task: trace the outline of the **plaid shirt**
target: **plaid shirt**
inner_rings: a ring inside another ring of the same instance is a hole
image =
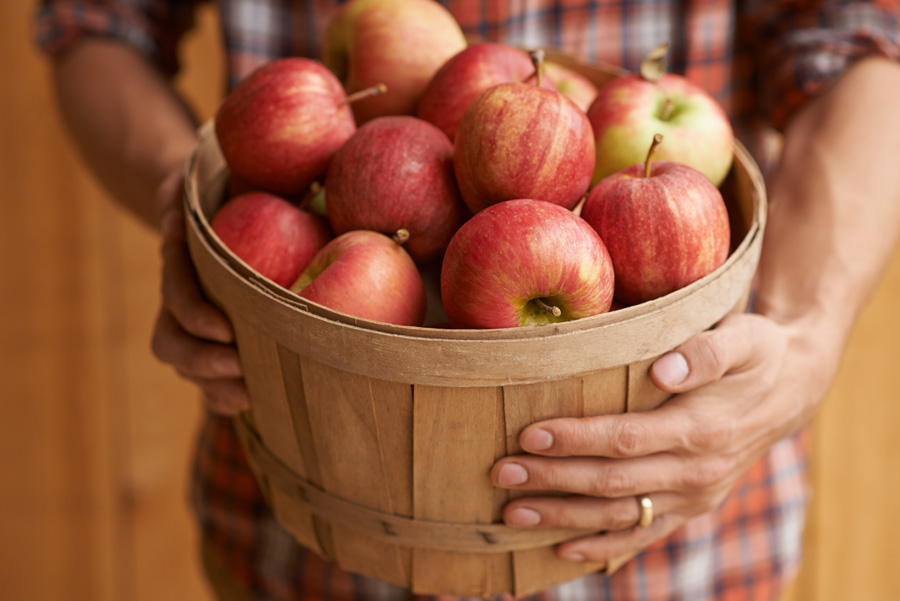
[[[471,39],[498,41],[524,46],[555,46],[585,60],[603,60],[635,71],[644,55],[662,41],[670,41],[669,70],[682,73],[710,91],[725,107],[740,134],[762,123],[780,128],[809,97],[826,89],[852,61],[872,53],[899,59],[900,1],[859,2],[811,1],[644,0],[631,2],[608,0],[513,0],[507,2],[476,0],[443,0]],[[673,535],[650,546],[612,576],[592,575],[536,595],[543,601],[771,599],[798,567],[806,500],[807,434],[803,432],[777,444],[743,476],[718,511],[692,519]],[[408,590],[344,572],[297,546],[271,515],[249,470],[229,419],[210,416],[201,431],[196,458],[194,501],[210,560],[252,598],[281,601],[363,599],[378,601],[412,598]],[[39,44],[50,53],[62,52],[86,34],[120,39],[148,55],[170,74],[177,70],[177,43],[191,25],[195,0],[43,0],[37,13],[36,33]],[[264,62],[286,55],[318,56],[325,26],[337,3],[332,0],[218,0],[228,65],[228,88]]]

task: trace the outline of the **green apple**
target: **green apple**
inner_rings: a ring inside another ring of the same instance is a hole
[[[729,172],[733,158],[734,133],[727,115],[721,105],[704,89],[682,76],[664,72],[667,44],[663,44],[650,53],[642,63],[640,72],[613,80],[602,86],[587,112],[595,136],[597,156],[593,184],[614,173],[643,161],[656,133],[665,136],[666,144],[658,149],[657,159],[679,162],[699,170],[718,187]]]

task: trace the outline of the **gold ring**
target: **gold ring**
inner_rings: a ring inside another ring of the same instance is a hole
[[[653,504],[651,500],[648,496],[645,495],[637,497],[640,509],[640,516],[637,527],[646,528],[652,524],[654,517]]]

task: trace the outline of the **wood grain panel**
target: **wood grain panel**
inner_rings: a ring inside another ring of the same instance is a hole
[[[504,403],[507,439],[507,455],[515,455],[523,453],[518,437],[527,425],[546,419],[565,416],[578,417],[583,415],[584,406],[582,382],[578,378],[566,380],[504,387]],[[547,575],[551,573],[558,577],[575,579],[602,566],[590,566],[558,560],[552,547],[513,552],[513,571],[516,596],[530,594],[544,589],[555,583],[549,581]],[[508,492],[511,499],[529,496],[552,496],[552,492],[515,491]]]
[[[156,601],[160,599],[185,599],[207,601],[211,595],[201,568],[197,527],[189,509],[188,501],[191,461],[197,426],[203,415],[203,406],[195,387],[177,376],[172,369],[157,362],[149,353],[149,342],[159,302],[159,270],[158,237],[117,210],[118,223],[110,228],[120,234],[122,265],[121,272],[111,275],[124,291],[127,327],[123,334],[128,346],[125,380],[129,427],[127,436],[131,443],[129,474],[140,484],[134,505],[128,510],[128,519],[132,522],[134,579],[129,598],[139,601]],[[198,11],[196,30],[187,37],[181,50],[183,70],[174,83],[201,120],[214,113],[223,95],[222,55],[219,49],[218,18],[211,6]]]
[[[411,447],[406,452],[407,459],[399,461],[398,474],[389,476],[395,467],[384,458],[396,458],[382,451],[370,379],[346,373],[308,359],[301,359],[305,397],[323,488],[341,499],[387,513],[394,513],[390,483],[410,473]],[[360,534],[347,527],[332,524],[335,557],[348,571],[355,572],[383,573],[388,581],[407,581],[409,572],[408,557],[397,546],[361,539]],[[389,383],[378,383],[375,387],[411,407],[411,390],[409,386],[392,387]],[[401,504],[408,509],[410,505],[409,499],[402,499]]]
[[[811,477],[814,492],[806,534],[806,560],[795,585],[785,596],[783,601],[862,599],[874,601],[900,600],[900,572],[896,568],[896,542],[900,537],[900,522],[895,518],[900,494],[900,436],[900,371],[896,368],[900,353],[900,314],[897,310],[900,293],[900,252],[896,252],[878,290],[858,320],[836,379],[813,423]]]
[[[413,471],[413,514],[416,519],[489,524],[499,519],[502,503],[499,496],[489,505],[480,501],[494,497],[496,489],[490,481],[489,472],[506,437],[501,410],[502,396],[499,388],[448,389],[425,386],[414,386]],[[413,551],[413,592],[429,593],[452,591],[468,596],[482,596],[500,583],[501,588],[511,583],[510,561],[504,554],[460,555],[448,552],[419,549]],[[473,588],[460,591],[460,572],[468,575],[465,579]]]
[[[149,341],[159,297],[157,237],[119,211],[91,179],[68,142],[51,93],[48,63],[28,38],[33,2],[0,3],[0,51],[7,59],[0,99],[0,179],[4,186],[0,243],[0,362],[3,381],[0,408],[0,451],[6,459],[0,468],[0,598],[38,601],[188,598],[200,601],[210,598],[199,572],[195,531],[186,503],[190,453],[200,408],[196,391],[151,357]]]

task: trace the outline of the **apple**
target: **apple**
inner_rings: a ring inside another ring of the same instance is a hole
[[[363,230],[354,230],[336,237],[320,250],[290,289],[302,297],[348,315],[392,324],[418,326],[422,324],[426,310],[426,299],[422,279],[416,265],[406,251],[390,238],[380,233]]]
[[[249,187],[287,196],[301,195],[315,180],[323,177],[332,155],[355,131],[356,127],[350,104],[338,79],[319,62],[303,58],[284,58],[265,64],[239,83],[227,96],[215,115],[215,132],[226,162],[235,176]]]
[[[502,201],[521,198],[542,200],[571,210],[588,190],[594,169],[595,145],[592,129],[586,114],[570,100],[557,91],[540,88],[542,57],[536,52],[534,60],[539,69],[535,83],[505,83],[494,86],[483,92],[467,109],[457,131],[454,148],[454,169],[463,200],[473,213]]]
[[[450,325],[456,328],[504,328],[561,322],[603,313],[609,309],[613,298],[614,274],[611,260],[602,240],[588,223],[565,208],[541,200],[515,199],[492,205],[472,217],[452,238],[444,257],[441,274],[441,297]]]
[[[545,65],[545,73],[555,85],[557,90],[570,99],[586,113],[598,92],[597,86],[581,73],[558,63],[547,61]]]
[[[603,179],[590,191],[582,210],[582,216],[599,234],[608,249],[616,273],[615,298],[626,304],[634,304],[652,300],[681,288],[712,272],[724,262],[729,252],[730,236],[729,218],[721,193],[705,174],[687,165],[671,161],[652,161],[652,156],[663,137],[656,135],[644,162],[634,165]]]
[[[665,147],[659,150],[659,159],[681,162],[702,171],[717,187],[722,183],[732,164],[734,135],[730,122],[721,105],[705,90],[684,77],[648,67],[652,56],[642,66],[642,72],[615,79],[602,86],[587,112],[596,140],[596,166],[593,180],[595,184],[603,178],[643,160],[648,146],[656,133],[662,133],[667,139]]]
[[[264,192],[250,192],[230,198],[216,213],[211,223],[212,230],[230,250],[257,272],[281,286],[286,287],[292,284],[316,254],[333,236],[325,219],[302,210],[280,197]]]
[[[466,109],[481,93],[497,84],[509,82],[528,82],[534,77],[535,68],[530,57],[525,51],[505,44],[485,42],[470,45],[447,61],[435,74],[423,92],[417,108],[417,116],[437,126],[453,141],[460,122]],[[542,86],[555,90],[552,78],[544,77]]]
[[[460,27],[449,11],[433,0],[353,0],[342,5],[331,19],[326,30],[323,48],[323,62],[339,77],[349,94],[382,83],[387,85],[388,93],[359,103],[353,108],[358,124],[386,115],[413,115],[422,92],[437,70],[451,57],[466,47],[466,40]]]
[[[413,116],[389,116],[377,118],[362,125],[335,155],[326,176],[327,214],[332,228],[337,235],[356,229],[369,229],[393,236],[402,230],[406,230],[404,248],[418,264],[425,263],[442,253],[451,237],[466,218],[467,212],[458,191],[453,172],[453,147],[446,135],[434,125]]]

